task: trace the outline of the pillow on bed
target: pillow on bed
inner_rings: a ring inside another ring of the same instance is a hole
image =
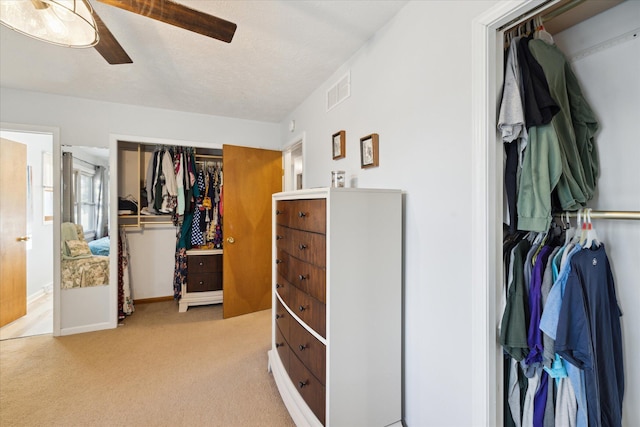
[[[71,257],[77,257],[81,256],[92,255],[91,251],[86,241],[82,240],[67,240],[65,243]]]

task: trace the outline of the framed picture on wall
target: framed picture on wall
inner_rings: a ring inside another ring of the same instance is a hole
[[[340,159],[346,157],[346,145],[345,141],[346,137],[346,132],[343,130],[335,133],[332,137],[332,155],[334,160]]]
[[[379,139],[378,134],[374,134],[376,133],[360,138],[361,169],[375,167],[379,166],[379,155],[378,151]]]

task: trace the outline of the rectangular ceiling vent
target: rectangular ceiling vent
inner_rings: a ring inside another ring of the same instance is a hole
[[[329,111],[346,99],[350,96],[350,70],[332,86],[328,89],[327,94],[327,111]]]

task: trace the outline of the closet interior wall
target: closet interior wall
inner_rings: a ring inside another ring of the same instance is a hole
[[[623,314],[621,318],[625,380],[625,390],[623,408],[623,425],[640,425],[640,410],[635,403],[640,401],[640,368],[634,359],[640,351],[640,311],[637,306],[640,299],[640,287],[637,282],[640,275],[640,196],[637,184],[640,180],[640,170],[636,164],[640,154],[640,147],[637,143],[637,137],[640,133],[640,107],[637,101],[640,97],[640,41],[638,36],[640,29],[640,2],[627,1],[552,36],[554,41],[568,59],[584,93],[598,119],[599,129],[595,136],[600,165],[600,173],[594,197],[585,206],[594,209],[593,222],[600,240],[604,243],[612,267],[618,302]],[[502,359],[500,350],[497,362],[498,384],[502,384]],[[542,10],[536,13],[544,17],[546,11]]]

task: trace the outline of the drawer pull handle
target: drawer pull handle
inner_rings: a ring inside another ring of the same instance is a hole
[[[305,278],[306,280],[308,276],[302,275],[302,274],[298,276],[298,279],[301,281],[305,280]]]
[[[284,344],[282,343],[275,343],[276,348],[278,348],[284,346]]]
[[[299,247],[300,250],[303,250],[307,248],[307,245],[304,244],[300,244]]]
[[[299,307],[299,311],[303,312],[305,309],[305,307],[301,305]]]
[[[276,215],[279,215],[283,213],[282,211],[278,210],[275,211]]]
[[[299,350],[302,351],[308,347],[305,345],[301,345],[303,344],[299,345]]]
[[[283,262],[282,260],[278,259],[275,260],[276,264],[279,264]]]
[[[199,266],[203,266],[204,264],[204,262],[199,262]]]
[[[283,239],[283,236],[277,235],[276,236],[276,240],[279,240]]]
[[[302,218],[306,217],[307,214],[304,212],[300,211],[298,214],[299,217]]]
[[[202,285],[205,283],[203,281],[199,281],[199,284]]]
[[[299,381],[298,385],[299,385],[300,388],[302,388],[308,385],[308,380],[306,381]]]

